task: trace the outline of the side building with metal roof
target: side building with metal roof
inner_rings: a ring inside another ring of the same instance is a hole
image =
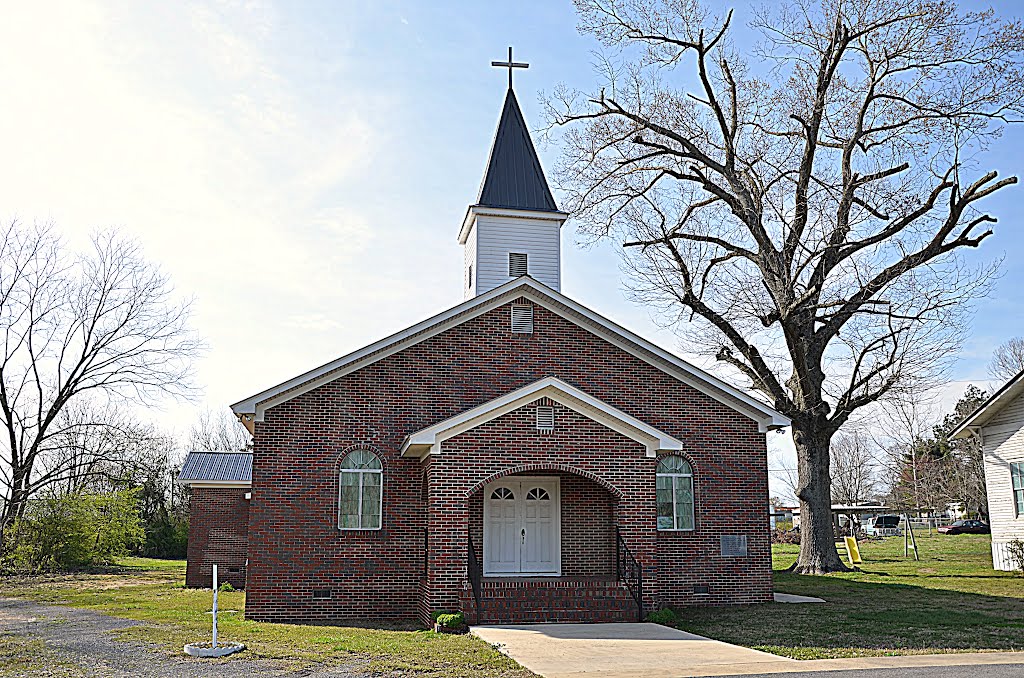
[[[187,457],[178,476],[178,482],[190,487],[190,515],[187,558],[186,586],[192,588],[210,587],[212,583],[212,566],[216,563],[219,567],[220,580],[240,589],[245,588],[248,563],[249,502],[251,498],[252,454],[247,452],[190,452]]]

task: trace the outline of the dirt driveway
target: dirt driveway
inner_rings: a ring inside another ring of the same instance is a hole
[[[80,609],[46,605],[22,599],[0,598],[0,676],[50,677],[54,678],[107,677],[152,678],[170,676],[185,678],[238,678],[255,676],[325,678],[360,677],[367,675],[354,667],[296,671],[271,661],[245,658],[244,654],[230,660],[204,660],[185,657],[171,657],[144,645],[114,640],[112,631],[142,624],[135,621],[116,618]]]

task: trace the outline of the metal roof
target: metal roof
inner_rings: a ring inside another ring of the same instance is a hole
[[[536,210],[557,212],[558,209],[547,183],[528,130],[513,90],[509,87],[477,201],[479,206],[502,208]]]
[[[245,483],[251,483],[252,467],[252,454],[240,452],[190,452],[187,456],[178,477],[178,481],[185,484],[210,482]]]

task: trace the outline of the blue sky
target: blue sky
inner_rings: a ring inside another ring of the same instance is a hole
[[[466,206],[475,198],[506,86],[505,72],[488,66],[514,44],[516,59],[531,62],[529,70],[516,72],[516,90],[530,126],[542,125],[537,94],[562,82],[587,90],[592,84],[593,40],[578,34],[574,10],[569,2],[253,2],[130,3],[126,2],[9,3],[0,30],[7,58],[0,70],[0,108],[6,112],[0,143],[5,152],[0,215],[52,221],[77,245],[94,227],[114,225],[141,241],[148,255],[170,273],[182,295],[195,297],[195,325],[211,346],[197,368],[205,399],[200,405],[170,404],[152,416],[181,431],[200,406],[219,408],[460,302],[462,266],[456,235]],[[992,296],[981,305],[955,379],[983,379],[991,349],[1011,336],[1023,334],[1024,238],[1017,216],[1022,187],[1012,187],[988,201],[988,208],[1001,219],[994,236],[978,254],[983,260],[1005,255],[1004,275]],[[563,233],[563,290],[581,302],[681,354],[688,352],[646,312],[624,298],[617,252],[611,244],[581,249],[570,223]],[[1024,128],[1009,131],[985,163],[1003,173],[1024,173]],[[543,166],[553,167],[559,148],[540,147]],[[740,25],[750,15],[747,3],[734,3]],[[1016,11],[1014,2],[995,3],[1004,17]]]

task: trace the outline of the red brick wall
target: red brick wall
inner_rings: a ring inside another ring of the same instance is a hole
[[[248,547],[249,503],[244,496],[250,490],[242,488],[213,488],[193,487],[191,493],[186,578],[186,586],[193,588],[208,588],[212,586],[212,564],[218,564],[218,581],[230,583],[234,588],[244,588],[246,584],[246,563]]]
[[[475,483],[504,469],[581,471],[618,497],[617,519],[627,540],[649,572],[652,603],[662,589],[656,575],[670,583],[665,600],[684,604],[677,591],[682,582],[720,581],[703,603],[718,604],[769,599],[771,586],[765,513],[767,478],[765,439],[755,422],[544,308],[535,307],[534,334],[511,334],[507,304],[269,410],[256,425],[247,617],[272,621],[422,618],[431,608],[456,605],[465,576],[469,491]],[[638,444],[581,417],[543,437],[513,413],[442,444],[442,452],[424,463],[398,455],[404,436],[546,376],[554,376],[684,441],[691,461],[707,482],[698,486],[698,532],[658,539],[655,529],[654,463]],[[374,532],[342,532],[336,529],[338,461],[344,450],[356,444],[375,448],[384,463],[384,528]],[[709,536],[726,530],[748,536],[753,556],[743,560],[741,574],[709,548]],[[424,584],[424,529],[431,526],[428,582]],[[488,435],[486,453],[457,460],[481,440]],[[313,590],[331,590],[331,600],[312,600]],[[430,483],[424,500],[424,473]]]

